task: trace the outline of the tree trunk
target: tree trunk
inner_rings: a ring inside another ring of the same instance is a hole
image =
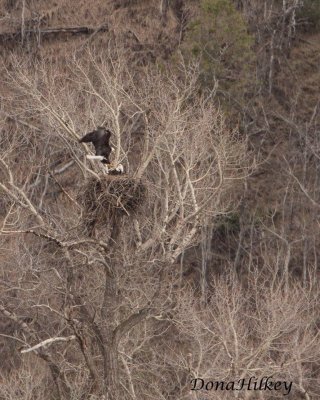
[[[118,348],[114,344],[113,340],[107,344],[106,349],[106,354],[104,374],[104,379],[106,399],[109,400],[119,400],[119,376],[118,353]]]
[[[161,0],[160,5],[160,9],[161,19],[164,24],[166,21],[167,13],[169,5],[169,0]]]
[[[104,299],[101,313],[103,326],[103,334],[105,346],[104,369],[104,390],[107,400],[118,400],[119,390],[119,375],[118,352],[118,343],[116,343],[114,331],[115,327],[115,318],[114,313],[118,303],[117,288],[115,275],[115,271],[118,265],[112,263],[114,253],[117,246],[117,242],[120,232],[121,216],[115,216],[111,222],[112,228],[109,243],[110,247],[110,251],[108,255],[110,262],[110,269],[106,267],[105,270],[105,286]]]

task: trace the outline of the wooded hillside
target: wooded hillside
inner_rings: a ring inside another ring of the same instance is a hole
[[[0,400],[82,399],[129,400],[253,399],[317,399],[320,394],[319,279],[320,141],[320,3],[316,0],[78,0],[0,0],[0,351]],[[101,125],[111,130],[111,167],[123,165],[125,174],[109,175],[104,164],[86,157],[95,154],[93,145],[78,140]],[[258,382],[269,377],[282,385],[257,389],[241,388],[241,382]],[[194,385],[195,379],[222,383],[219,388]]]

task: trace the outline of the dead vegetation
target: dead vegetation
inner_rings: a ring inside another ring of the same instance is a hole
[[[15,58],[3,48],[2,73],[4,79],[0,113],[1,149],[0,249],[1,253],[1,348],[7,360],[1,373],[0,397],[6,400],[78,399],[143,400],[156,399],[191,400],[190,380],[196,377],[237,380],[243,377],[271,375],[293,383],[291,398],[306,400],[319,397],[319,220],[319,113],[317,89],[319,36],[305,38],[309,43],[295,41],[296,13],[300,1],[273,2],[244,0],[220,4],[237,4],[254,28],[256,39],[258,92],[239,93],[244,103],[221,104],[215,93],[222,89],[218,81],[211,91],[198,88],[198,62],[187,65],[176,51],[184,37],[184,30],[199,2],[174,0],[96,2],[60,2],[6,1],[0,31],[19,32]],[[91,149],[78,145],[80,135],[103,123],[108,124],[114,133],[115,159],[126,166],[127,176],[102,175],[99,167],[85,158]],[[43,42],[39,31],[75,26],[99,27],[108,22],[108,31],[89,32],[89,36],[66,34],[67,41],[55,34]],[[234,392],[208,393],[225,400],[234,399]],[[228,129],[224,113],[235,107],[232,120]],[[225,42],[215,44],[222,60],[226,49]],[[229,44],[233,44],[232,28],[228,24]],[[274,393],[267,393],[264,399],[274,399]],[[251,150],[258,163],[252,163]]]

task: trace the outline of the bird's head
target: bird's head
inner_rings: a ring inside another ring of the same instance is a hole
[[[110,130],[103,126],[99,126],[98,128],[97,126],[97,131],[99,132],[106,133],[108,136],[109,139],[110,137],[112,134],[112,132]]]

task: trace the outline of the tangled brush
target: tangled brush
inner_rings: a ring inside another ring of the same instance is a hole
[[[125,176],[119,176],[105,175],[100,177],[100,179],[93,178],[88,181],[83,189],[79,201],[83,204],[86,214],[85,218],[88,222],[92,222],[96,223],[111,220],[115,217],[125,215],[129,216],[137,212],[144,202],[146,195],[146,187],[141,181]]]

